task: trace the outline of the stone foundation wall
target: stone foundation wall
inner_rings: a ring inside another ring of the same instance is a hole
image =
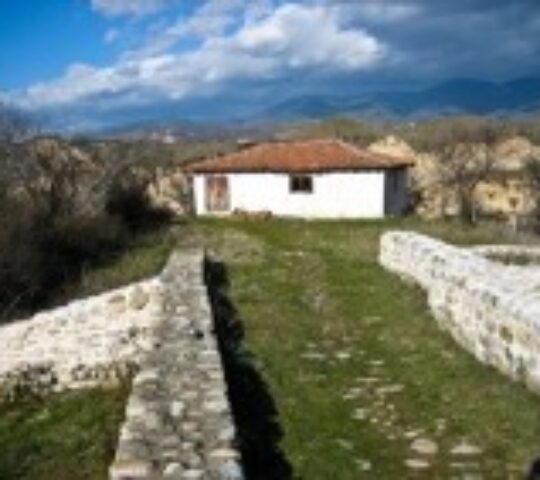
[[[524,383],[533,391],[540,392],[540,267],[508,265],[492,261],[483,255],[490,251],[485,247],[480,251],[455,247],[429,237],[410,232],[388,232],[381,237],[379,261],[385,268],[419,284],[427,293],[429,306],[441,328],[449,331],[459,344],[475,355],[481,362],[492,365],[505,374]]]
[[[162,286],[158,279],[151,279],[97,296],[71,303],[64,307],[40,313],[29,319],[15,322],[0,328],[0,396],[14,396],[20,391],[30,390],[39,393],[107,384],[127,375],[153,347],[151,332],[159,317],[162,303],[161,294]]]

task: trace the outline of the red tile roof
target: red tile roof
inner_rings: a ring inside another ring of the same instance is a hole
[[[295,173],[306,172],[314,173],[316,172],[384,169],[404,167],[412,164],[411,160],[376,153],[358,148],[354,146],[338,140],[308,140],[304,141],[265,143],[250,147],[240,151],[220,157],[209,159],[192,164],[188,168],[189,172],[198,173],[253,172],[291,172]]]

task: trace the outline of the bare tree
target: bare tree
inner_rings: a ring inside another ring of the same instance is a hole
[[[486,180],[495,169],[495,147],[498,137],[496,131],[486,127],[480,135],[475,131],[474,141],[471,141],[471,137],[466,135],[461,138],[451,135],[445,147],[440,151],[441,171],[440,183],[444,187],[448,188],[455,193],[458,203],[459,214],[464,223],[475,224],[478,217],[478,207],[475,200],[475,191],[479,183]]]
[[[526,167],[526,173],[530,192],[533,197],[534,207],[531,220],[533,228],[537,233],[540,229],[540,158],[531,157],[527,160]]]

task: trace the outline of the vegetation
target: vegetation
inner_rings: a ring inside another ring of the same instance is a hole
[[[535,198],[533,199],[536,206],[533,212],[532,216],[533,216],[531,224],[532,223],[536,232],[536,233],[540,233],[540,163],[534,159],[529,159],[526,169],[526,174],[529,182],[532,188],[531,189]]]
[[[113,390],[97,390],[63,393],[46,399],[28,398],[19,401],[15,404],[0,404],[0,480],[102,480],[107,478],[108,467],[113,459],[120,425],[122,421],[128,391],[126,387]]]
[[[5,286],[0,292],[0,323],[23,316],[66,299],[90,270],[110,264],[125,252],[135,248],[155,231],[160,231],[170,220],[166,212],[158,211],[151,206],[145,192],[149,179],[148,175],[138,173],[125,165],[119,164],[114,168],[101,168],[99,161],[64,143],[49,138],[26,145],[9,145],[0,151],[0,167],[8,173],[0,184],[0,283]],[[20,171],[15,166],[25,165]],[[156,248],[163,244],[158,241]]]
[[[501,233],[478,227],[469,228],[457,223],[424,224],[413,220],[380,222],[206,221],[195,225],[196,236],[208,247],[216,262],[223,262],[228,280],[220,283],[222,292],[233,304],[228,310],[237,335],[243,336],[243,344],[236,347],[238,374],[229,371],[229,377],[248,384],[234,400],[244,442],[243,449],[255,478],[350,479],[451,478],[460,472],[459,462],[465,472],[482,474],[482,478],[522,478],[522,472],[538,452],[540,413],[537,397],[490,368],[484,367],[439,329],[427,308],[424,293],[377,266],[378,236],[388,228],[415,228],[456,243],[504,242]],[[406,459],[415,458],[410,448],[413,432],[434,440],[440,448],[426,471],[413,474],[404,464]],[[480,446],[484,453],[468,460],[450,455],[450,449],[464,440]],[[274,474],[271,465],[279,451],[290,463],[291,475]],[[247,365],[251,365],[264,387],[258,387],[253,375],[246,375]],[[377,387],[389,387],[386,394]],[[269,417],[260,418],[262,411]]]
[[[388,132],[388,125],[383,126],[381,123],[363,121],[345,117],[337,117],[328,120],[297,125],[289,128],[283,135],[286,138],[302,139],[331,137],[336,138],[365,147],[383,136],[385,131]]]
[[[339,117],[292,127],[282,134],[287,137],[298,138],[310,138],[324,136],[336,137],[365,147],[377,140],[390,135],[395,135],[403,139],[417,151],[438,152],[458,143],[483,143],[486,139],[498,141],[517,136],[522,136],[529,139],[533,143],[540,144],[540,117],[519,120],[469,116],[451,116],[414,122],[378,122]]]

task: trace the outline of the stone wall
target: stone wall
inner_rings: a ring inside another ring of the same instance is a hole
[[[490,251],[486,247],[481,251],[455,247],[425,236],[410,232],[388,232],[381,237],[379,261],[384,267],[420,285],[427,293],[429,306],[441,328],[449,331],[459,344],[475,355],[481,362],[491,365],[512,378],[523,382],[533,391],[540,392],[540,267],[509,265],[492,261],[485,256]],[[515,252],[524,250],[516,246]]]
[[[158,346],[143,360],[140,371],[134,379],[132,392],[127,406],[125,423],[122,428],[115,460],[111,468],[111,480],[240,480],[244,477],[239,461],[239,454],[234,445],[236,436],[220,354],[214,332],[213,321],[206,289],[203,282],[203,257],[200,251],[173,255],[161,276],[164,292],[163,314],[156,332]]]
[[[129,374],[153,346],[151,332],[161,312],[161,283],[155,278],[97,296],[71,303],[64,307],[40,313],[29,319],[15,322],[0,328],[0,396],[12,396],[21,391],[30,390],[39,393],[107,384]]]
[[[120,431],[117,450],[110,474],[111,480],[241,480],[243,476],[239,453],[236,448],[236,434],[223,367],[204,279],[204,255],[200,250],[174,253],[160,276],[107,293],[70,304],[0,328],[0,396],[16,399],[18,395],[29,390],[41,394],[68,389],[92,387],[116,382],[121,377],[133,377],[132,388],[126,408],[125,422]]]
[[[540,267],[540,247],[529,245],[482,245],[471,248],[471,250],[476,253],[496,262],[507,264],[515,264],[533,267]]]

